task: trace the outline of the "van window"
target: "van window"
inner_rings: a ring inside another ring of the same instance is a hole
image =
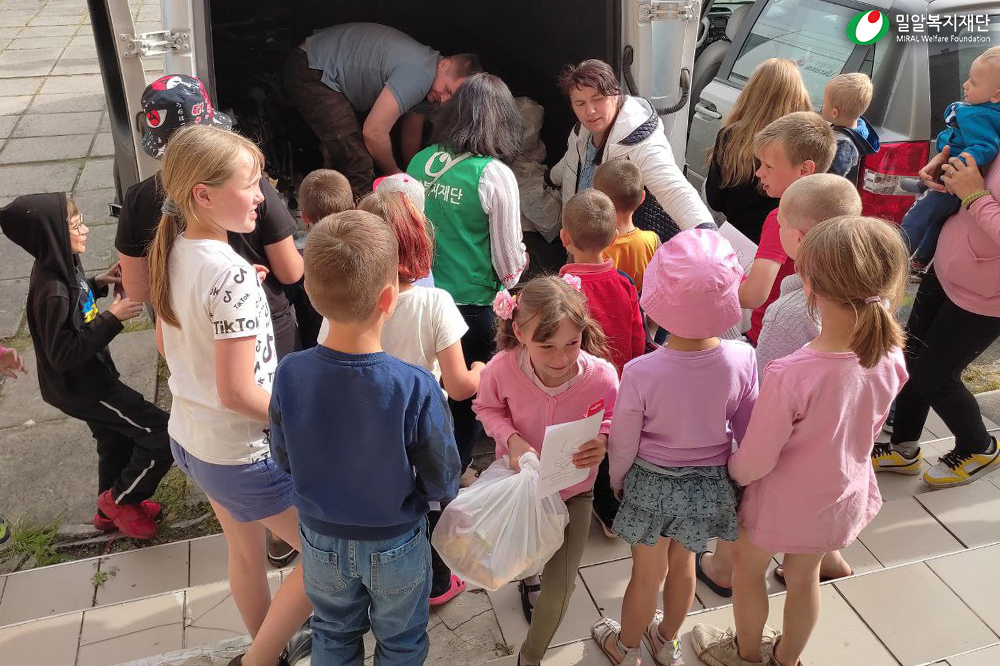
[[[747,36],[728,78],[730,82],[741,88],[745,85],[756,66],[765,60],[774,57],[791,59],[798,63],[814,107],[818,109],[822,103],[824,86],[829,79],[841,73],[855,46],[846,36],[846,26],[858,10],[821,0],[770,0]]]
[[[956,29],[953,22],[947,26],[942,25],[940,35],[949,38],[953,36],[988,36],[990,40],[983,42],[933,42],[928,45],[930,78],[931,114],[931,135],[935,136],[945,128],[944,111],[950,103],[963,100],[962,86],[968,76],[972,62],[993,44],[998,44],[1000,39],[1000,15],[994,14],[989,17],[989,33],[977,32],[974,27],[971,31],[965,24],[961,29]]]

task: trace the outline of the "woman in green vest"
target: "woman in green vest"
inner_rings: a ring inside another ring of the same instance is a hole
[[[436,254],[433,270],[435,286],[447,290],[458,305],[469,328],[462,341],[466,362],[488,361],[492,355],[495,318],[491,307],[497,292],[516,285],[528,261],[521,233],[519,190],[514,174],[506,164],[514,161],[521,143],[522,121],[510,91],[500,78],[483,73],[471,76],[442,110],[433,144],[416,155],[407,168],[407,174],[425,185],[425,213],[435,230]],[[468,468],[478,428],[469,400],[450,403],[455,422],[455,433],[463,468]],[[470,482],[470,476],[463,475],[463,486]]]

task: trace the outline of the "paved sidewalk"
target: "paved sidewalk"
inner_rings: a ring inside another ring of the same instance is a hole
[[[113,244],[116,227],[106,205],[115,198],[112,170],[112,142],[97,58],[85,0],[0,0],[0,206],[21,194],[67,191],[78,204],[90,229],[83,265],[90,274],[107,268],[118,259]],[[96,494],[96,456],[93,439],[85,425],[44,404],[39,394],[24,316],[27,282],[33,258],[0,234],[0,339],[25,350],[30,375],[0,384],[0,510],[11,519],[21,518],[32,524],[44,524],[61,515],[65,525],[88,523],[93,514]],[[157,360],[154,340],[149,330],[120,334],[111,347],[124,381],[152,399],[155,391]],[[132,0],[138,30],[153,30],[160,25],[158,0]],[[159,75],[163,63],[145,61],[150,79]],[[140,320],[129,325],[129,330],[143,327]]]

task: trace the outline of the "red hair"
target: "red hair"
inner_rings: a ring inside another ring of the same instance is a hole
[[[358,209],[374,214],[386,221],[397,237],[399,258],[398,274],[400,281],[410,283],[429,275],[433,260],[433,240],[431,228],[427,223],[425,216],[417,209],[405,194],[395,191],[376,190],[362,199],[358,205]]]

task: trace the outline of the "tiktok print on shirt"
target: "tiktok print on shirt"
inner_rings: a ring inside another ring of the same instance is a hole
[[[247,264],[234,264],[220,274],[209,293],[209,315],[213,324],[215,340],[244,338],[254,336],[256,340],[254,373],[256,384],[270,392],[277,363],[272,324],[265,293],[254,270]]]

